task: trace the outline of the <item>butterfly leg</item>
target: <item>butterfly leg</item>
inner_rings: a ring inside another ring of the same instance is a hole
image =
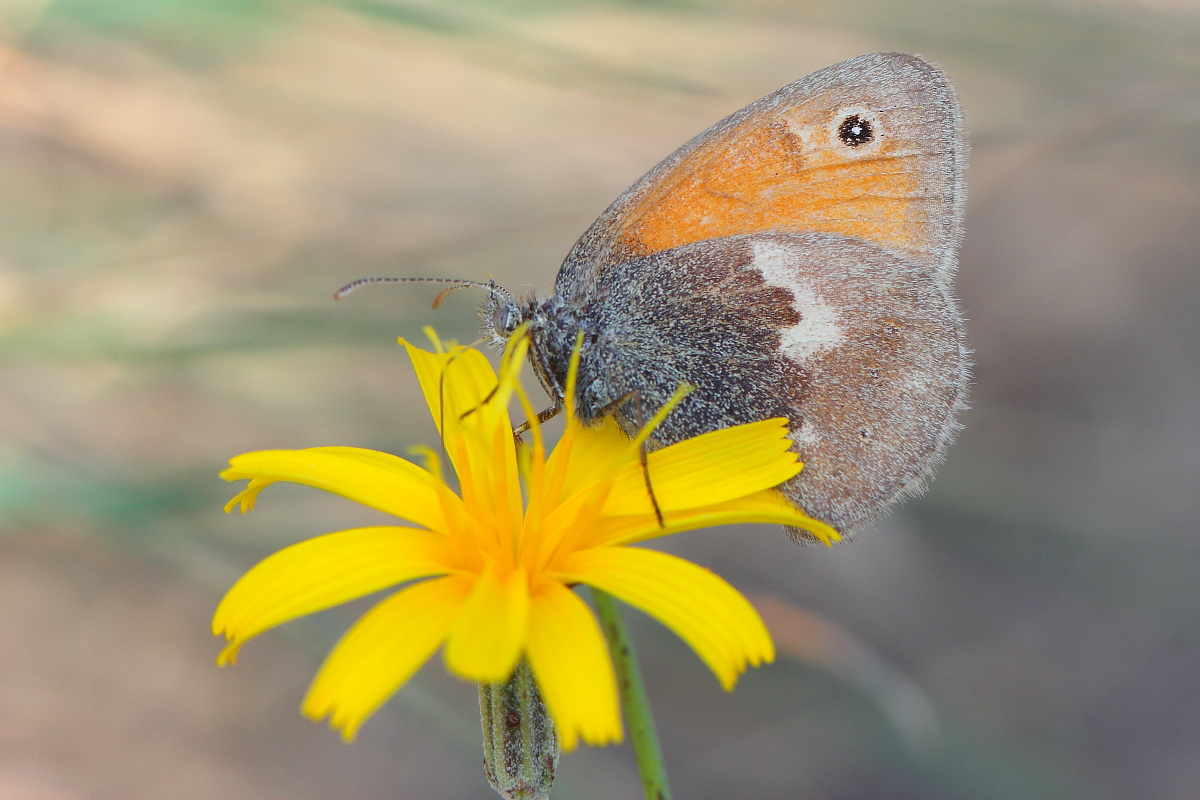
[[[639,430],[646,424],[640,393],[634,391],[630,391],[601,408],[596,417],[603,417],[617,412],[620,406],[631,401],[634,405],[635,421]],[[639,458],[648,494],[658,523],[660,527],[665,527],[665,521],[654,491],[648,467],[648,450],[644,440],[639,447]]]
[[[537,422],[540,424],[545,423],[559,414],[563,411],[563,403],[559,401],[549,408],[545,409],[537,414]],[[513,429],[513,435],[519,445],[522,441],[521,436],[533,427],[533,422],[528,420]]]
[[[597,418],[607,416],[616,412],[621,405],[633,401],[636,420],[639,429],[645,425],[645,419],[640,396],[637,392],[631,391],[605,405],[597,414]],[[648,451],[644,441],[639,447],[639,458],[648,494],[657,521],[660,527],[665,527],[664,517],[654,491],[648,467]],[[544,423],[561,413],[564,408],[562,401],[558,401],[552,406],[538,413],[537,420],[539,424]],[[528,420],[513,429],[513,434],[518,446],[523,445],[522,435],[532,428],[533,422]]]
[[[545,423],[563,411],[563,404],[559,401],[549,408],[545,409],[537,414],[537,423]],[[532,422],[528,420],[513,429],[513,435],[518,448],[524,445],[522,437],[532,426]],[[480,403],[460,415],[460,421],[465,419],[470,415],[493,399],[497,393],[499,387],[495,387]]]
[[[659,527],[665,528],[665,521],[654,491],[648,467],[648,448],[644,439],[639,446],[639,458],[646,487]],[[633,399],[639,431],[646,424],[640,394],[634,392]]]

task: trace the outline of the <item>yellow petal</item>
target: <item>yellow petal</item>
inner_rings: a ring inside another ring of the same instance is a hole
[[[331,726],[340,729],[345,740],[352,740],[362,723],[415,673],[445,639],[470,589],[470,581],[460,575],[423,582],[400,591],[373,607],[343,636],[322,665],[303,703],[302,712],[317,721],[329,714]]]
[[[525,645],[530,601],[527,577],[523,569],[515,569],[502,576],[493,563],[488,564],[475,579],[471,594],[462,609],[447,643],[444,656],[447,668],[462,678],[481,683],[499,683],[507,679],[513,671]]]
[[[443,558],[445,537],[441,534],[412,528],[388,527],[370,527],[329,534],[292,545],[266,558],[237,581],[219,604],[213,619],[214,635],[225,635],[232,643],[222,652],[221,663],[231,661],[242,644],[265,630],[299,617],[311,614],[405,581],[449,572],[449,567]]]
[[[529,538],[537,544],[532,563],[543,565],[550,563],[557,556],[590,545],[601,512],[613,487],[612,481],[624,465],[639,464],[639,452],[609,416],[596,427],[585,427],[578,420],[568,419],[562,436],[548,462],[541,497],[535,486],[530,485],[530,508],[539,512],[540,517],[528,517],[537,527]]]
[[[502,524],[512,531],[521,519],[521,496],[511,423],[506,405],[516,383],[520,365],[513,357],[525,353],[525,342],[515,342],[506,353],[499,379],[484,355],[479,350],[457,347],[446,353],[430,353],[402,340],[416,371],[427,403],[443,440],[443,444],[459,477],[464,503],[488,525]]]
[[[598,746],[621,741],[622,731],[615,673],[608,650],[595,617],[585,603],[573,592],[556,581],[544,581],[533,597],[528,638],[527,657],[549,711],[556,724],[563,749],[569,751],[582,739],[585,743]]]
[[[224,507],[224,512],[229,513],[236,507],[244,514],[253,509],[256,503],[257,498],[263,489],[276,481],[265,479],[252,479],[246,488],[233,497]]]
[[[559,497],[566,498],[590,486],[599,480],[609,478],[621,467],[638,462],[636,449],[631,451],[629,439],[622,431],[613,417],[609,415],[596,426],[585,426],[576,419],[568,419],[563,437],[550,456],[548,468],[561,473]],[[571,448],[561,453],[562,443],[570,435]]]
[[[636,463],[627,464],[622,470],[604,508],[604,514],[648,513],[653,511],[646,485],[646,471],[649,476],[659,508],[664,512],[712,505],[774,487],[798,474],[802,467],[791,448],[785,420],[773,419],[727,428],[686,440],[649,454],[647,469]]]
[[[773,660],[774,648],[764,623],[749,602],[728,583],[710,571],[682,559],[660,552],[634,548],[600,548],[573,553],[566,559],[561,574],[554,576],[567,583],[580,582],[599,588],[655,617],[685,640],[712,670],[724,688],[730,690],[745,667]]]
[[[242,454],[231,459],[230,467],[220,475],[230,481],[244,479],[294,482],[326,490],[428,528],[444,529],[445,521],[436,489],[437,480],[423,469],[401,458],[380,452],[355,448],[313,448],[302,450],[269,450]]]
[[[752,495],[705,507],[667,513],[664,520],[666,526],[660,526],[656,517],[651,513],[605,517],[596,524],[588,541],[589,546],[625,545],[698,528],[737,524],[762,523],[792,526],[806,530],[828,546],[840,540],[841,536],[834,528],[807,515],[793,506],[775,490],[765,490]]]
[[[522,328],[508,340],[502,360],[495,393],[476,412],[463,421],[464,429],[478,434],[471,453],[475,461],[473,468],[482,485],[489,492],[498,527],[513,537],[518,535],[524,510],[513,427],[508,411],[508,404],[519,386],[519,376],[528,347],[528,340]]]
[[[404,339],[400,339],[412,362],[428,407],[438,430],[442,431],[444,422],[454,423],[458,416],[477,407],[495,390],[497,383],[496,373],[482,352],[471,348],[455,347],[448,353],[433,353],[415,346]],[[443,399],[446,407],[443,415]]]
[[[566,384],[563,392],[564,410],[568,419],[576,419],[576,410],[575,401],[579,367],[581,362],[583,344],[585,336],[584,329],[577,331],[568,365]]]
[[[458,473],[464,505],[479,522],[506,542],[520,530],[523,507],[519,475],[515,453],[515,443],[506,413],[497,425],[482,419],[478,428],[464,421],[457,449],[450,452]]]

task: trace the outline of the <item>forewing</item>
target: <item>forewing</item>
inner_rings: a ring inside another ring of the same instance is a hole
[[[560,268],[558,296],[579,301],[592,289],[602,271],[629,260],[707,239],[770,231],[829,233],[862,240],[899,255],[926,269],[930,276],[948,285],[953,276],[961,231],[967,149],[959,104],[947,79],[939,69],[916,56],[896,53],[877,53],[857,57],[812,74],[749,105],[693,138],[626,190],[582,236]]]

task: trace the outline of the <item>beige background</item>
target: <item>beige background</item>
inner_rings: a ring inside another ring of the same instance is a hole
[[[250,645],[235,669],[216,670],[208,618],[222,591],[257,558],[293,540],[374,519],[344,501],[282,486],[246,518],[220,513],[231,490],[215,477],[228,456],[255,448],[345,444],[395,451],[433,438],[396,336],[418,336],[422,324],[471,339],[476,298],[461,292],[434,314],[431,289],[376,288],[334,304],[332,290],[363,274],[459,276],[545,290],[574,238],[630,181],[707,124],[809,71],[862,52],[901,48],[939,61],[959,87],[974,145],[960,287],[978,367],[965,430],[932,489],[847,547],[798,549],[769,527],[687,534],[665,545],[718,570],[761,604],[785,653],[727,695],[673,635],[631,614],[677,795],[682,798],[1190,800],[1200,774],[1199,485],[1200,447],[1200,8],[1189,2],[679,0],[675,2],[118,0],[6,1],[0,11],[0,736],[0,800],[231,798],[486,798],[473,692],[433,663],[347,746],[296,712],[319,658],[363,605],[290,625]],[[569,755],[555,797],[581,800],[639,796],[627,747]]]

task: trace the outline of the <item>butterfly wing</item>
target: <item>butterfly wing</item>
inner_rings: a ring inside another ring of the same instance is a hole
[[[637,396],[618,408],[618,421],[630,432],[639,427],[639,409],[657,409],[683,382],[696,387],[653,433],[658,443],[669,444],[716,429],[762,419],[787,416],[794,449],[806,466],[801,474],[779,488],[794,504],[846,534],[871,521],[901,496],[918,492],[951,439],[967,385],[967,359],[961,317],[948,287],[914,261],[871,244],[834,234],[764,232],[693,242],[620,265],[603,274],[581,323],[601,333],[581,358],[579,409],[595,413],[624,397]]]
[[[784,415],[806,470],[780,489],[796,505],[846,533],[875,518],[898,497],[918,491],[945,449],[964,401],[968,370],[962,323],[951,288],[962,227],[967,149],[958,102],[942,71],[913,55],[882,53],[862,56],[818,71],[747,106],[692,139],[630,187],[583,235],[561,266],[557,298],[605,336],[583,356],[580,408],[599,414],[620,397],[637,396],[645,407],[655,408],[683,381],[698,387],[655,433],[665,443],[753,419]],[[635,424],[638,410],[625,408],[626,427]]]
[[[694,242],[765,231],[824,232],[862,240],[908,258],[948,284],[953,276],[962,225],[967,150],[959,104],[942,71],[914,55],[877,53],[857,57],[819,71],[774,92],[720,121],[682,146],[625,191],[584,233],[562,265],[557,282],[557,295],[571,302],[583,302],[603,271],[624,262]]]

